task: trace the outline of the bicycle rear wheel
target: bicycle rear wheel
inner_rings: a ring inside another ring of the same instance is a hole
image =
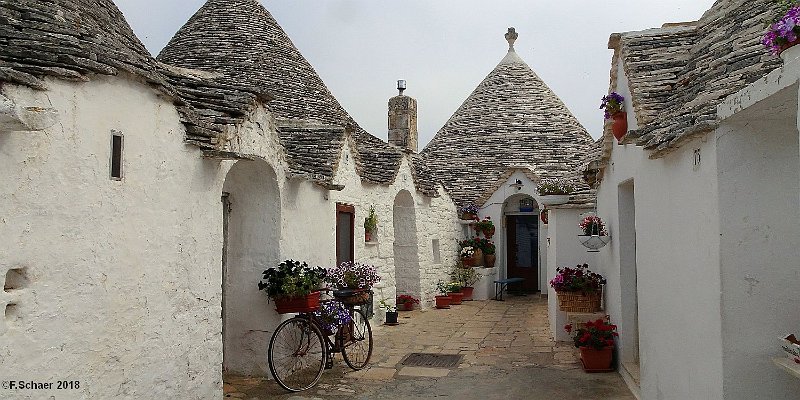
[[[371,327],[362,310],[353,310],[352,317],[352,321],[346,325],[340,327],[340,331],[342,336],[342,355],[347,365],[354,370],[359,370],[365,367],[369,362],[373,348]]]
[[[322,375],[327,354],[326,346],[322,335],[317,327],[304,318],[295,317],[280,324],[273,334],[269,345],[268,362],[270,370],[277,383],[286,390],[294,392],[306,390],[316,385]]]

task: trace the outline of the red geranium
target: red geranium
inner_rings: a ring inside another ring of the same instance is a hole
[[[576,347],[592,347],[596,349],[602,349],[608,346],[614,346],[614,337],[618,336],[616,325],[610,324],[604,319],[598,319],[594,321],[590,321],[580,324],[581,326],[575,331],[571,324],[565,325],[564,330],[571,335],[574,331],[573,340]]]

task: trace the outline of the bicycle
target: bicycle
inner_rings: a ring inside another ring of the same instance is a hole
[[[303,312],[279,325],[273,334],[269,345],[268,362],[270,370],[277,383],[286,390],[293,392],[303,391],[314,387],[318,382],[324,370],[332,368],[334,354],[341,352],[345,363],[354,370],[360,370],[368,364],[373,348],[371,327],[364,311],[351,305],[344,305],[352,319],[345,324],[336,325],[336,332],[325,332],[325,324],[312,312]],[[323,300],[322,303],[335,300]]]

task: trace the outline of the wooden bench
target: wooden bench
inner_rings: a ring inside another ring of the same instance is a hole
[[[524,282],[525,278],[506,278],[508,279],[494,280],[496,292],[494,299],[500,301],[504,301],[503,296],[503,291],[506,290],[509,284],[518,283]]]

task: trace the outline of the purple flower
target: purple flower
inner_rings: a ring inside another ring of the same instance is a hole
[[[780,19],[769,27],[762,40],[762,44],[766,46],[773,54],[777,54],[789,47],[793,42],[797,41],[800,33],[800,6],[794,6],[788,10],[786,14]]]

